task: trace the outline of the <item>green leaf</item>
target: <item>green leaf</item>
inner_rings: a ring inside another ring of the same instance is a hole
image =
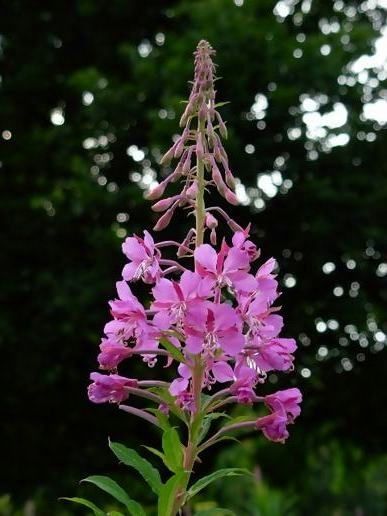
[[[200,510],[199,512],[195,512],[194,516],[216,516],[214,515],[223,516],[236,516],[236,514],[232,511],[227,509],[219,508],[214,508],[216,509],[212,509]]]
[[[117,511],[111,511],[107,513],[107,516],[126,516],[122,513]]]
[[[185,362],[185,360],[184,356],[178,348],[168,340],[165,338],[161,338],[159,342],[169,353],[176,361],[181,362]]]
[[[226,418],[230,418],[227,414],[220,412],[213,412],[204,417],[199,434],[199,443],[202,441],[207,434],[212,422],[222,417]]]
[[[126,465],[135,469],[143,478],[151,488],[154,493],[158,495],[162,485],[160,475],[158,471],[150,462],[143,458],[134,450],[128,448],[122,444],[109,441],[109,446],[118,459]]]
[[[188,473],[181,471],[180,472],[172,476],[163,486],[160,492],[160,495],[158,503],[158,516],[174,516],[173,507],[177,496],[179,491],[183,486],[186,481]]]
[[[217,471],[200,479],[194,484],[190,488],[187,493],[186,501],[190,499],[206,487],[211,483],[217,480],[225,477],[238,476],[251,473],[246,470],[241,468],[225,468]]]
[[[70,502],[79,504],[84,506],[92,510],[95,516],[105,516],[105,512],[98,508],[96,505],[89,501],[85,499],[77,497],[61,497],[60,500],[70,501]]]
[[[226,102],[222,102],[216,103],[214,107],[216,108],[221,107],[223,106],[232,103],[229,101],[224,101]]]
[[[183,447],[180,441],[178,433],[175,428],[171,427],[164,432],[162,438],[162,446],[164,453],[167,466],[175,473],[182,469],[183,465]]]
[[[81,482],[88,482],[93,484],[109,494],[113,497],[120,502],[125,505],[129,512],[133,516],[145,516],[145,513],[143,509],[140,504],[130,498],[125,491],[115,481],[108,477],[96,475],[85,478]]]

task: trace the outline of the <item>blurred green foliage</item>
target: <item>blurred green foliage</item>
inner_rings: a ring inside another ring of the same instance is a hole
[[[158,158],[171,142],[192,73],[191,54],[198,40],[204,37],[217,49],[219,99],[232,101],[221,109],[230,129],[227,147],[234,172],[245,186],[251,207],[236,208],[234,216],[244,224],[252,220],[252,232],[265,257],[278,257],[283,282],[286,334],[296,336],[300,344],[296,373],[284,379],[285,385],[298,384],[305,393],[304,411],[286,447],[258,444],[260,456],[251,455],[264,472],[264,480],[253,487],[238,479],[242,514],[312,514],[321,507],[321,514],[382,514],[385,509],[385,441],[387,417],[380,408],[386,404],[384,343],[375,338],[377,331],[386,333],[387,284],[382,265],[387,261],[387,182],[383,125],[361,116],[364,105],[385,97],[386,81],[381,69],[370,67],[365,81],[350,67],[361,55],[373,53],[373,44],[386,22],[386,11],[375,2],[231,0],[132,1],[82,1],[48,3],[11,2],[1,7],[0,108],[2,276],[0,328],[3,367],[2,455],[1,490],[12,494],[16,507],[36,493],[50,509],[39,509],[38,514],[53,514],[57,497],[72,492],[75,480],[92,473],[119,474],[106,448],[107,435],[136,447],[141,441],[151,445],[158,437],[111,407],[91,407],[85,395],[89,371],[93,370],[102,327],[108,316],[106,301],[112,296],[123,262],[119,247],[124,235],[151,227],[155,219],[142,195],[145,187],[159,173]],[[327,137],[312,138],[301,106],[304,98],[319,99],[319,113],[330,113],[338,103],[344,105],[349,115],[343,126],[331,128]],[[273,197],[257,186],[257,176],[280,171],[282,184]],[[348,135],[347,145],[328,147],[328,135]],[[177,217],[168,233],[183,234],[185,221]],[[140,365],[128,364],[132,374],[151,374]],[[336,264],[332,274],[324,274],[321,267],[328,262]],[[225,507],[229,501],[226,492],[213,494]],[[316,331],[316,323],[338,322],[322,331]],[[132,489],[146,498],[141,486],[130,478]],[[232,466],[242,465],[243,457],[235,451]],[[294,288],[286,288],[287,274],[296,279]],[[259,119],[251,107],[261,101]],[[343,296],[334,296],[335,287],[343,287]],[[321,52],[323,45],[330,45],[329,56]],[[272,376],[272,388],[282,385]],[[335,444],[324,446],[334,436]]]

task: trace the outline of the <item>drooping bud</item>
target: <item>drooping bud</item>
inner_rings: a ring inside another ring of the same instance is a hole
[[[225,124],[221,116],[218,112],[219,111],[215,111],[216,116],[218,120],[220,133],[223,138],[226,139],[227,139],[228,135],[227,129]]]
[[[225,167],[225,180],[227,185],[233,190],[234,190],[236,185],[234,176],[233,175],[230,169],[224,165]]]
[[[239,204],[239,202],[236,196],[230,189],[226,187],[224,196],[225,198],[230,204],[237,205]]]
[[[217,236],[215,228],[213,228],[210,233],[210,240],[211,244],[215,246],[217,243]]]
[[[162,157],[160,161],[160,165],[165,166],[169,165],[174,155],[175,150],[176,146],[176,142]]]
[[[168,209],[168,210],[157,222],[153,229],[156,231],[159,231],[165,229],[169,224],[171,220],[177,205],[177,203],[175,203],[172,207]]]
[[[186,196],[192,199],[195,199],[197,195],[198,191],[198,187],[196,179],[195,181],[193,181],[189,188],[186,191]]]
[[[180,194],[175,196],[163,199],[159,201],[152,206],[152,210],[156,212],[162,212],[168,209],[176,199],[180,198]]]
[[[159,198],[163,195],[164,192],[166,187],[166,184],[167,183],[163,182],[158,185],[150,190],[145,194],[146,199],[151,200],[155,200]]]
[[[218,222],[217,220],[211,213],[207,212],[206,213],[205,220],[205,224],[209,229],[213,229],[217,227],[218,226]]]

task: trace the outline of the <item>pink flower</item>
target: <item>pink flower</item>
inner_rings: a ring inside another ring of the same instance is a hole
[[[179,364],[178,369],[180,376],[171,382],[169,389],[169,392],[174,396],[178,396],[187,390],[192,373],[190,369],[187,365],[183,364]]]
[[[248,230],[243,231],[236,231],[232,238],[232,242],[234,247],[240,249],[248,255],[250,262],[255,260],[260,256],[260,252],[254,243],[247,239],[249,235]]]
[[[248,253],[236,247],[230,248],[223,242],[219,255],[209,244],[203,244],[196,248],[194,255],[197,272],[204,277],[209,277],[215,280],[220,288],[226,286],[235,288],[238,292],[253,292],[257,287],[257,282],[253,275],[248,273],[250,266],[250,261]]]
[[[277,290],[278,284],[275,279],[275,275],[271,273],[277,264],[274,258],[270,258],[259,268],[256,274],[257,286],[258,292],[264,295],[264,296],[269,302],[273,302],[278,296]]]
[[[116,342],[108,339],[102,339],[100,346],[101,353],[98,356],[98,361],[100,365],[100,368],[110,370],[116,369],[117,365],[123,360],[131,355],[131,349],[121,343]]]
[[[267,372],[273,370],[282,371],[286,371],[292,368],[294,357],[291,353],[295,351],[297,347],[294,339],[284,338],[276,338],[271,340],[263,342],[257,345],[256,350],[258,351],[251,353],[250,357],[261,370]]]
[[[302,400],[302,395],[298,388],[292,388],[274,393],[265,397],[265,404],[269,407],[272,412],[271,414],[258,419],[256,423],[257,428],[262,430],[265,436],[272,441],[284,442],[287,438],[289,436],[286,425],[294,422],[294,420],[300,413],[300,409],[299,405]]]
[[[269,415],[259,418],[256,423],[256,428],[261,429],[266,438],[272,441],[277,442],[284,442],[288,438],[289,434],[286,427],[287,423],[287,418],[280,413],[275,412]]]
[[[189,271],[185,271],[181,277],[179,283],[164,278],[160,279],[152,290],[155,300],[152,304],[151,309],[166,311],[170,317],[173,324],[181,319],[187,310],[191,306],[198,300],[203,300],[212,295],[213,280],[209,278],[202,278],[199,274]]]
[[[169,388],[169,392],[176,398],[177,405],[185,410],[192,412],[195,410],[195,405],[193,395],[189,390],[190,380],[192,376],[192,372],[190,368],[185,364],[179,364],[178,371],[181,376],[172,381]]]
[[[244,343],[244,338],[240,329],[241,323],[240,319],[234,309],[228,304],[218,304],[202,301],[189,309],[185,318],[184,328],[186,335],[186,348],[188,352],[195,354],[203,352],[211,356],[219,352],[231,356],[235,356],[242,350]]]
[[[293,422],[295,418],[299,416],[301,410],[299,406],[302,400],[302,394],[298,388],[290,388],[285,390],[279,391],[265,397],[265,404],[273,411],[281,412],[287,416],[289,422]]]
[[[257,372],[253,369],[242,363],[238,363],[234,370],[234,382],[230,389],[231,393],[237,397],[237,402],[245,404],[252,403],[256,397],[254,390],[254,388],[257,382]]]
[[[88,386],[88,396],[90,400],[95,403],[103,403],[105,402],[120,403],[129,397],[127,389],[129,387],[137,387],[137,380],[123,377],[116,374],[105,375],[95,372],[90,374],[90,379],[94,382]]]
[[[160,278],[161,269],[159,264],[160,252],[155,246],[152,236],[146,231],[144,231],[144,239],[139,238],[138,236],[128,237],[122,245],[122,249],[125,255],[129,258],[130,262],[124,268],[122,274],[123,278],[127,281],[137,280],[142,278],[145,283],[153,283]]]
[[[125,281],[121,281],[116,283],[119,299],[109,302],[112,314],[115,319],[109,322],[105,326],[104,331],[107,336],[114,335],[117,340],[126,340],[135,336],[135,330],[145,330],[147,327],[147,321],[145,311],[142,305],[132,293],[129,287]]]

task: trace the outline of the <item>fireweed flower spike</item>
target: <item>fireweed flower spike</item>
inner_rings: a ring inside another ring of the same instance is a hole
[[[268,371],[292,371],[296,344],[293,339],[280,337],[283,321],[275,304],[279,296],[278,285],[274,272],[277,263],[272,259],[255,266],[261,252],[249,238],[249,228],[243,229],[222,209],[216,206],[205,207],[204,197],[214,188],[228,203],[235,204],[234,179],[222,141],[227,135],[227,129],[216,104],[214,51],[207,41],[200,41],[195,52],[195,70],[191,93],[180,121],[181,134],[161,159],[161,166],[174,164],[170,175],[146,195],[154,202],[153,209],[160,217],[154,229],[161,230],[167,226],[177,210],[182,208],[194,214],[195,225],[181,242],[167,241],[156,242],[146,229],[143,236],[128,237],[121,247],[128,261],[117,284],[117,299],[110,301],[111,319],[105,326],[98,359],[102,373],[92,372],[88,398],[95,403],[115,403],[132,417],[137,416],[160,427],[163,434],[163,452],[157,452],[171,473],[164,484],[157,471],[134,451],[110,442],[113,452],[126,464],[138,470],[158,496],[158,516],[175,516],[200,488],[191,486],[191,475],[204,450],[235,430],[242,429],[260,430],[267,439],[284,443],[288,436],[288,428],[300,413],[301,393],[296,387],[264,396],[260,392]],[[161,364],[160,374],[153,369],[152,380],[129,379],[119,374],[122,362],[140,357],[151,367]],[[219,412],[233,403],[256,405],[256,416],[242,422],[219,417]],[[136,296],[136,284],[139,280],[149,285],[150,303],[145,307]],[[180,180],[181,193],[161,199],[169,184]],[[130,514],[146,514],[136,501],[130,500],[126,504]],[[223,222],[232,234],[218,243],[217,230]],[[209,432],[214,410],[218,421],[227,421],[215,432]],[[163,258],[163,250],[168,247],[175,250],[176,259]],[[216,476],[240,474],[240,470],[233,468]],[[136,408],[137,398],[148,403],[144,408]],[[170,382],[159,380],[158,374],[172,378]],[[106,485],[93,481],[112,494]],[[183,428],[180,435],[176,429],[179,423]],[[164,367],[172,369],[167,375]]]

